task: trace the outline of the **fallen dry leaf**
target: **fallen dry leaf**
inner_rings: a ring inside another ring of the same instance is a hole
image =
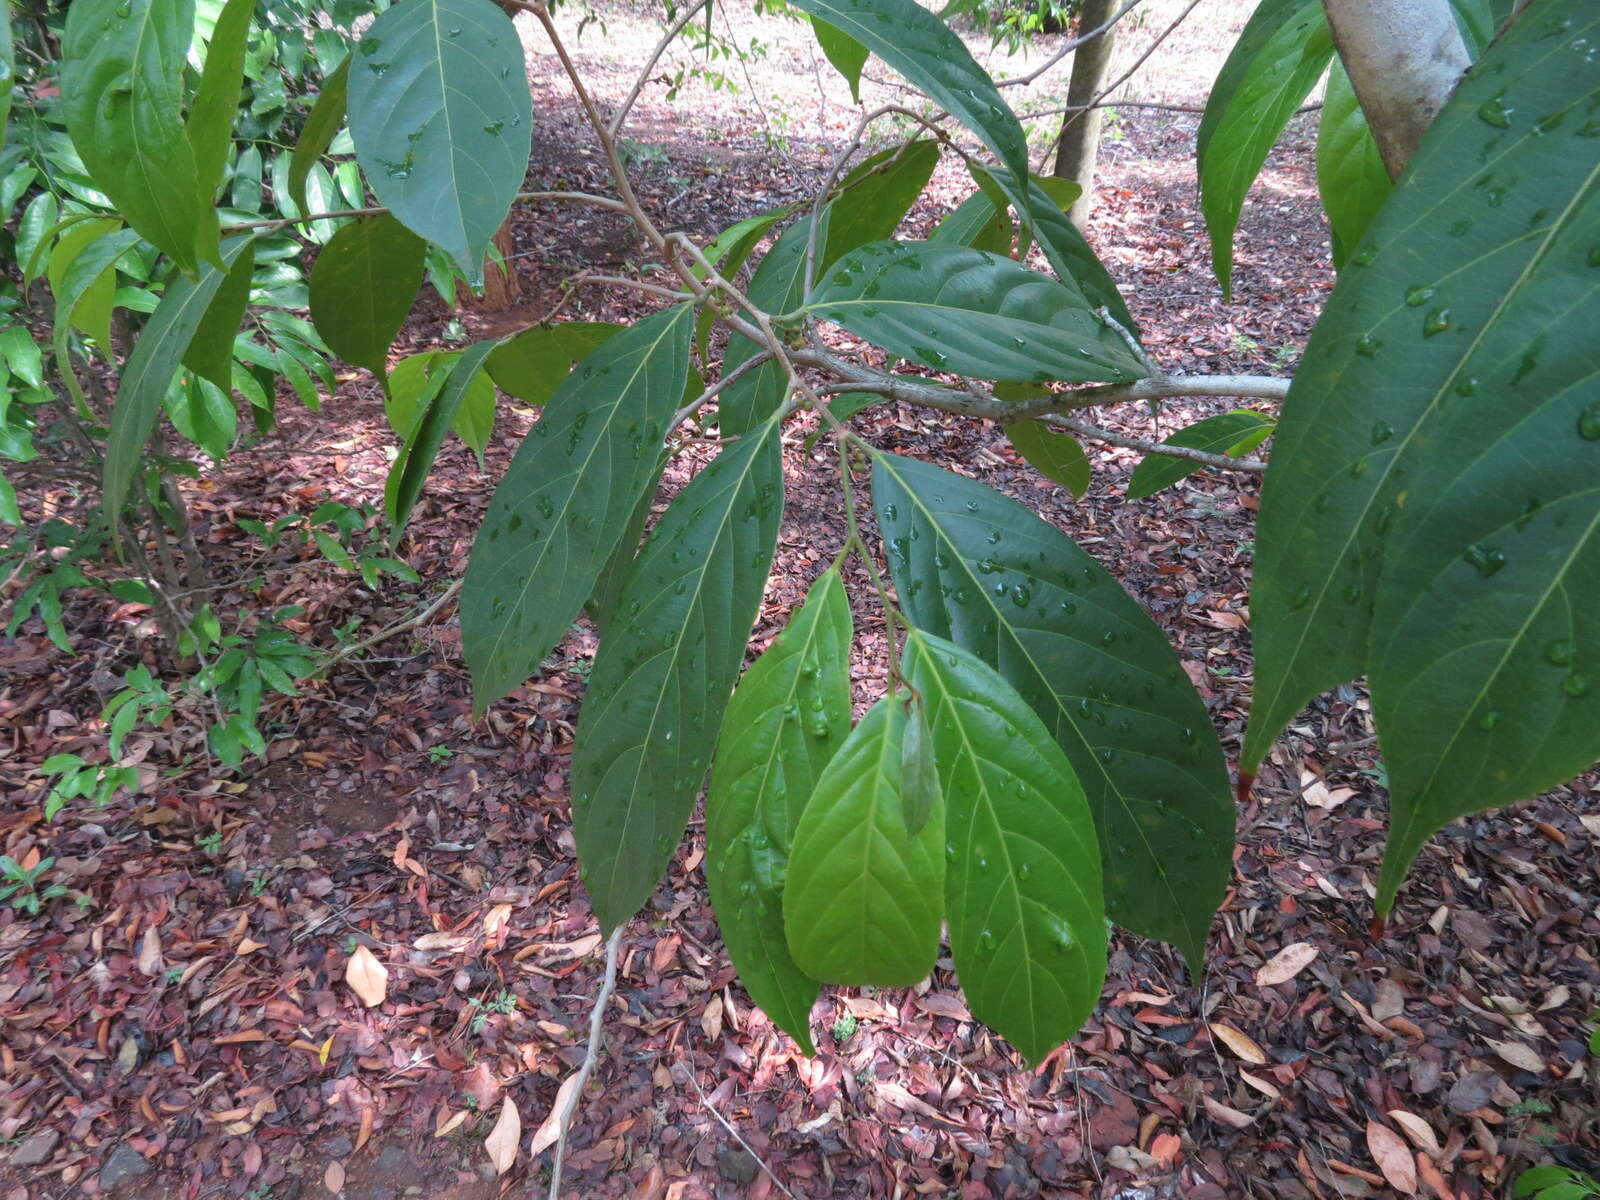
[[[1389,1111],[1388,1115],[1406,1134],[1417,1147],[1436,1159],[1443,1155],[1443,1150],[1431,1126],[1419,1116],[1408,1111],[1396,1109]]]
[[[1254,1117],[1217,1101],[1208,1096],[1203,1096],[1202,1101],[1207,1112],[1215,1119],[1234,1128],[1245,1128],[1254,1122]]]
[[[336,1195],[340,1193],[345,1185],[346,1175],[345,1169],[338,1160],[329,1162],[324,1175],[324,1184],[329,1192]]]
[[[503,1175],[516,1161],[521,1131],[520,1113],[509,1095],[503,1102],[500,1115],[494,1127],[485,1140],[484,1147],[498,1175]]]
[[[1309,942],[1297,942],[1284,947],[1256,972],[1255,979],[1257,986],[1266,987],[1279,985],[1292,979],[1308,966],[1319,954],[1318,948]]]
[[[1416,1167],[1410,1150],[1403,1139],[1391,1129],[1375,1121],[1369,1121],[1366,1132],[1368,1148],[1384,1177],[1391,1186],[1406,1195],[1415,1195],[1417,1183]]]
[[[152,924],[144,933],[137,962],[138,970],[147,977],[153,977],[162,970],[162,944],[158,928]]]
[[[1228,1047],[1232,1053],[1242,1060],[1258,1066],[1267,1065],[1269,1058],[1257,1043],[1241,1031],[1229,1025],[1221,1023],[1214,1023],[1209,1026],[1212,1033]]]
[[[701,1016],[700,1025],[708,1042],[715,1043],[720,1039],[722,1032],[724,1009],[724,1003],[721,995],[713,995]]]
[[[358,946],[349,959],[346,970],[346,982],[368,1008],[382,1004],[387,995],[388,971],[366,946]]]
[[[563,1116],[572,1102],[579,1079],[579,1072],[573,1072],[562,1082],[548,1115],[530,1140],[529,1155],[535,1158],[556,1141],[560,1133]]]
[[[1524,1044],[1507,1041],[1490,1041],[1489,1044],[1499,1058],[1518,1069],[1541,1075],[1545,1072],[1545,1061],[1540,1054]]]

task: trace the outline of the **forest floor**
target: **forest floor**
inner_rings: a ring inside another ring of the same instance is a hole
[[[55,874],[76,896],[32,917],[0,907],[0,1198],[38,1200],[76,1195],[464,1200],[543,1194],[551,1156],[526,1149],[581,1055],[604,955],[572,853],[566,773],[595,636],[584,622],[526,686],[475,722],[452,608],[269,706],[269,760],[236,775],[209,769],[183,727],[139,731],[129,745],[145,766],[139,793],[41,821],[39,763],[54,752],[101,752],[103,700],[153,643],[139,606],[89,605],[71,612],[79,655],[61,655],[34,622],[0,647],[0,850],[57,855]],[[1594,1170],[1600,1130],[1587,1030],[1600,1001],[1600,834],[1592,775],[1512,811],[1456,823],[1425,849],[1382,936],[1368,932],[1386,797],[1364,692],[1348,686],[1316,703],[1284,736],[1240,818],[1236,872],[1198,981],[1168,948],[1117,933],[1102,1008],[1075,1040],[1033,1071],[967,1013],[947,959],[916,989],[826,993],[813,1015],[819,1054],[808,1060],[750,1004],[724,954],[705,890],[699,817],[648,909],[628,925],[603,1055],[573,1127],[564,1195],[590,1197],[1252,1197],[1320,1200],[1393,1194],[1396,1179],[1440,1200],[1501,1196],[1515,1171],[1551,1156]],[[1154,357],[1170,371],[1290,373],[1333,280],[1313,176],[1314,117],[1301,117],[1270,160],[1242,221],[1234,302],[1220,298],[1194,194],[1194,113],[1124,107],[1112,121],[1090,238],[1124,288]],[[265,550],[236,523],[310,511],[325,500],[378,504],[393,443],[371,378],[353,373],[318,418],[283,403],[283,425],[191,494],[224,603],[304,606],[296,628],[320,646],[353,620],[356,638],[414,614],[461,572],[489,493],[534,415],[504,402],[485,470],[450,442],[400,549],[424,583],[365,589],[309,551]],[[1114,572],[1169,633],[1232,755],[1249,703],[1248,587],[1258,480],[1206,471],[1142,502],[1124,500],[1132,452],[1094,449],[1094,484],[1081,502],[1021,464],[997,427],[888,407],[854,419],[878,446],[948,464],[1028,501]],[[854,118],[803,28],[767,19],[768,58],[751,66],[684,54],[666,66],[727,70],[738,93],[691,80],[672,103],[652,87],[631,127],[640,198],[668,226],[701,234],[806,193]],[[399,351],[515,328],[546,312],[572,270],[626,270],[642,253],[619,219],[568,210],[521,210],[514,224],[523,307],[492,317],[423,304]],[[810,453],[795,436],[786,449],[787,508],[754,648],[773,635],[844,538],[836,469],[826,440]],[[605,190],[602,167],[550,54],[528,37],[537,114],[532,185]],[[1241,18],[1213,0],[1148,61],[1125,100],[1199,103]],[[615,101],[656,24],[630,8],[608,5],[577,47],[602,102]],[[483,1141],[509,1103],[521,1115],[524,1147],[511,1173],[496,1180]],[[882,690],[882,621],[859,607],[858,700]],[[921,233],[972,189],[948,161],[906,225]],[[344,980],[358,946],[388,967],[387,999],[364,1008]],[[636,317],[640,298],[585,289],[569,317]],[[1162,0],[1118,52],[1130,64],[1182,6]],[[1164,408],[1162,431],[1235,405],[1209,400]],[[1145,410],[1107,414],[1107,425],[1150,437]],[[866,102],[905,93],[874,64]],[[1060,103],[1060,67],[1021,106]],[[755,29],[747,14],[716,6],[742,43]]]

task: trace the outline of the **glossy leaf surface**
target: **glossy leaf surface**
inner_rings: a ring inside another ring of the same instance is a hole
[[[607,341],[558,387],[497,488],[474,545],[462,593],[462,647],[472,673],[475,705],[479,711],[523,682],[568,630],[621,537],[641,493],[652,480],[666,424],[680,402],[687,374],[694,310],[682,304],[644,320]]]
[[[783,632],[744,675],[728,707],[706,803],[706,875],[723,940],[751,998],[808,1053],[813,1053],[808,1017],[819,991],[817,983],[798,968],[788,951],[782,915],[782,899],[794,829],[825,765],[843,743],[851,716],[849,662],[852,625],[847,597],[837,569],[820,577]]]
[[[1307,349],[1282,412],[1262,499],[1252,605],[1256,668],[1252,715],[1241,758],[1246,770],[1260,763],[1279,731],[1315,695],[1380,665],[1372,653],[1376,627],[1388,637],[1425,585],[1414,572],[1426,566],[1451,595],[1423,607],[1459,640],[1447,666],[1461,672],[1462,689],[1430,706],[1443,725],[1457,725],[1456,701],[1478,703],[1501,672],[1481,657],[1501,641],[1509,663],[1528,651],[1516,629],[1539,629],[1545,604],[1563,591],[1558,575],[1540,574],[1567,561],[1581,573],[1581,519],[1555,530],[1531,517],[1531,540],[1503,517],[1503,505],[1559,507],[1573,497],[1567,471],[1589,472],[1579,418],[1594,395],[1585,353],[1593,339],[1562,340],[1556,329],[1592,318],[1594,300],[1581,290],[1600,282],[1589,251],[1572,248],[1592,221],[1598,124],[1587,108],[1600,89],[1600,67],[1572,48],[1600,19],[1588,13],[1564,25],[1554,17],[1519,22],[1470,72],[1434,124],[1332,295]],[[1545,777],[1524,755],[1545,736],[1524,727],[1523,744],[1501,743],[1503,780],[1458,802],[1482,801]],[[1403,763],[1406,744],[1425,745],[1379,723],[1386,749],[1395,746],[1396,805],[1413,804],[1421,784]],[[1390,587],[1386,622],[1374,624],[1380,574],[1403,567],[1410,584]],[[1490,460],[1518,468],[1489,488],[1477,472]],[[1463,737],[1456,749],[1476,754],[1509,734]],[[1575,745],[1552,733],[1548,762],[1564,763]],[[1463,419],[1476,421],[1477,446],[1468,453],[1460,440]],[[1503,605],[1489,621],[1488,598],[1471,599],[1489,586]],[[1533,701],[1506,702],[1495,705],[1533,714]],[[1469,552],[1492,574],[1480,585]],[[1483,673],[1477,687],[1466,688],[1473,661]],[[1497,552],[1518,569],[1499,574]],[[1424,644],[1408,617],[1409,645]],[[1425,527],[1437,541],[1425,545],[1414,532]],[[1549,405],[1569,407],[1559,423]],[[1532,696],[1545,689],[1524,675]]]
[[[1261,444],[1273,431],[1275,423],[1252,410],[1240,409],[1202,419],[1164,439],[1162,444],[1200,450],[1239,458]],[[1204,464],[1180,458],[1148,453],[1131,474],[1126,493],[1128,499],[1142,499],[1174,484],[1203,468]]]
[[[520,38],[508,15],[490,0],[403,0],[378,16],[359,41],[348,74],[348,118],[358,158],[377,197],[407,228],[446,251],[472,283],[481,283],[487,245],[504,220],[527,172],[531,138],[531,103]]]
[[[767,580],[782,510],[783,488],[778,421],[773,420],[730,445],[680,493],[656,526],[631,570],[596,659],[580,721],[572,768],[573,827],[584,878],[596,916],[608,930],[625,921],[645,902],[666,869],[703,782]]]
[[[874,458],[873,499],[901,604],[918,629],[948,639],[990,664],[1029,702],[1060,745],[1085,790],[1099,831],[1108,915],[1129,929],[1174,943],[1197,969],[1213,912],[1224,891],[1231,866],[1233,811],[1222,753],[1203,705],[1161,631],[1105,570],[1060,532],[1021,505],[985,486],[916,460],[880,453]]]
[[[1007,1038],[1034,1064],[1077,1031],[1097,1003],[1106,968],[1106,934],[1099,850],[1093,818],[1076,774],[1036,712],[990,665],[947,641],[917,631],[906,640],[905,674],[925,700],[945,803],[945,898],[950,940],[962,989],[973,1014]]]
[[[204,246],[215,251],[218,220],[211,206],[202,206],[199,175],[182,116],[184,63],[194,27],[194,0],[75,0],[67,11],[61,93],[68,132],[96,187],[107,196],[130,225],[192,274]]]
[[[901,777],[907,695],[903,692],[884,696],[869,710],[824,769],[796,830],[783,899],[783,913],[789,949],[800,969],[819,981],[854,986],[910,986],[925,977],[934,964],[943,914],[944,834],[943,805],[936,805],[918,834],[909,836],[904,822]]]
[[[1014,380],[1126,381],[1141,377],[1145,370],[1119,337],[1100,320],[1077,292],[1012,260],[974,249],[933,243],[874,242],[845,255],[820,282],[806,308],[815,315],[838,324],[884,348],[929,367],[978,378]]]

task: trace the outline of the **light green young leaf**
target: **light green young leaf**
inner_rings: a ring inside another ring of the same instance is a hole
[[[860,78],[870,53],[860,42],[823,20],[813,17],[811,21],[816,39],[825,56],[849,85],[852,102],[860,104]]]
[[[633,566],[596,659],[580,722],[572,766],[573,827],[584,879],[596,916],[607,930],[627,921],[646,900],[666,869],[703,782],[770,570],[784,498],[778,421],[774,418],[729,446],[683,490],[658,523]]]
[[[288,188],[290,197],[298,212],[307,213],[306,182],[310,169],[327,151],[345,120],[348,92],[348,80],[351,58],[347,55],[333,72],[324,78],[321,90],[306,119],[291,157],[288,175]]]
[[[785,629],[743,677],[728,706],[706,803],[706,877],[725,945],[751,998],[809,1054],[814,1053],[808,1017],[820,989],[789,956],[782,914],[782,898],[794,831],[824,767],[844,741],[851,713],[849,660],[852,626],[848,601],[837,569],[830,569],[816,583]]]
[[[1560,37],[1541,38],[1548,21],[1519,21],[1467,75],[1432,127],[1327,303],[1283,408],[1263,493],[1252,601],[1256,688],[1240,766],[1253,772],[1284,725],[1316,694],[1368,671],[1390,715],[1396,694],[1425,679],[1452,683],[1398,727],[1378,719],[1390,765],[1398,837],[1385,865],[1379,898],[1386,907],[1405,865],[1425,836],[1464,805],[1499,805],[1547,786],[1593,747],[1566,722],[1599,729],[1539,674],[1540,658],[1567,597],[1582,595],[1587,549],[1595,443],[1580,436],[1580,416],[1595,398],[1591,336],[1560,333],[1593,321],[1596,272],[1581,242],[1594,218],[1596,122],[1586,108],[1600,93],[1600,66],[1571,51],[1571,39],[1594,36],[1600,16],[1586,9]],[[1486,716],[1485,703],[1514,716],[1491,736],[1471,724]],[[1426,648],[1435,656],[1406,683],[1392,672]],[[1483,782],[1446,799],[1443,792],[1481,769]],[[1373,655],[1380,644],[1406,652],[1393,663]],[[1422,751],[1440,754],[1437,772],[1420,768]],[[1489,485],[1481,472],[1490,464],[1508,472]],[[1468,419],[1478,422],[1470,449],[1463,440]],[[1389,640],[1404,627],[1405,645]]]
[[[232,130],[239,108],[248,39],[256,0],[227,0],[212,31],[200,83],[185,128],[194,152],[199,191],[198,203],[209,209],[225,175],[232,147]],[[199,248],[202,256],[209,256],[205,247]]]
[[[1249,453],[1274,432],[1274,422],[1253,410],[1239,409],[1202,419],[1163,440],[1163,445],[1177,446],[1236,457]],[[1141,499],[1167,488],[1201,469],[1204,464],[1170,456],[1147,454],[1135,469],[1129,480],[1126,496],[1130,500]]]
[[[106,263],[66,308],[61,305],[63,289],[69,269],[91,244],[120,230],[123,224],[115,217],[78,223],[64,232],[51,251],[46,275],[52,292],[57,298],[55,321],[58,327],[65,321],[93,338],[102,353],[109,358],[112,353],[109,328],[115,300],[115,263]],[[92,261],[100,262],[102,256],[96,255]]]
[[[1284,126],[1326,70],[1335,50],[1320,0],[1261,0],[1227,59],[1211,91],[1196,140],[1202,207],[1211,241],[1213,268],[1226,296],[1231,294],[1234,232],[1247,194]]]
[[[317,329],[332,350],[347,361],[367,368],[382,379],[386,372],[388,351],[421,289],[425,243],[392,216],[385,214],[352,222],[340,228],[317,257],[309,281],[310,311]]]
[[[1336,59],[1329,74],[1319,130],[1316,154],[1319,193],[1330,224],[1334,264],[1341,271],[1393,189],[1373,137],[1343,66]]]
[[[217,244],[218,217],[211,206],[201,204],[198,170],[182,117],[184,60],[193,31],[193,0],[76,0],[67,11],[60,93],[69,134],[95,186],[109,197],[126,221],[192,275],[200,257],[213,255]]]
[[[479,711],[523,682],[562,637],[594,587],[601,570],[618,543],[642,491],[652,480],[666,425],[680,403],[686,378],[694,315],[692,307],[683,304],[646,319],[608,340],[561,384],[519,450],[495,494],[474,545],[463,588],[461,610],[463,650],[473,676],[475,706]]]
[[[805,310],[840,325],[890,351],[930,367],[977,378],[1011,380],[1132,381],[1146,372],[1118,335],[1100,320],[1075,290],[1008,259],[973,249],[925,242],[875,242],[845,255],[818,284]]]
[[[1003,430],[1020,455],[1044,476],[1066,488],[1076,498],[1082,498],[1089,486],[1091,475],[1090,464],[1080,443],[1069,434],[1054,432],[1041,421],[1028,420],[1005,425]]]
[[[450,365],[450,373],[440,391],[426,406],[392,466],[386,482],[385,500],[393,525],[391,544],[397,542],[422,491],[447,432],[455,425],[461,408],[482,369],[484,361],[496,343],[487,339],[469,347]]]
[[[889,694],[874,704],[824,768],[796,826],[783,897],[783,917],[790,954],[802,972],[819,981],[852,986],[908,987],[925,977],[935,962],[944,907],[944,805],[936,803],[918,834],[908,836],[904,817],[901,778],[906,695]]]
[[[926,702],[945,803],[945,898],[951,945],[962,987],[972,1014],[1007,1037],[1033,1065],[1074,1034],[1095,1008],[1106,969],[1106,935],[1099,850],[1093,818],[1078,777],[1037,714],[995,669],[949,642],[918,631],[907,637],[904,672]]]
[[[1034,707],[1065,753],[1085,788],[1099,831],[1109,916],[1138,933],[1174,943],[1197,970],[1212,915],[1224,892],[1231,867],[1234,815],[1223,756],[1204,705],[1188,681],[1171,646],[1147,615],[1090,556],[1027,508],[979,483],[915,460],[879,453],[874,458],[873,498],[901,604],[917,629],[952,641],[994,667]]]
[[[102,473],[102,494],[109,527],[116,531],[121,512],[163,399],[200,324],[233,264],[252,249],[251,237],[230,238],[222,247],[223,270],[208,263],[201,264],[197,278],[177,277],[168,286],[128,360],[118,388]]]
[[[380,14],[360,39],[348,77],[348,118],[357,156],[378,199],[409,229],[446,250],[473,284],[481,284],[486,249],[505,218],[526,174],[531,143],[531,101],[520,38],[508,15],[490,0],[404,0]]]

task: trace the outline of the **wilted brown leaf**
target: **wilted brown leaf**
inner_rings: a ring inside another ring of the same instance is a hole
[[[574,1099],[574,1094],[579,1081],[579,1073],[575,1071],[562,1082],[548,1115],[531,1138],[529,1152],[535,1158],[556,1141],[560,1133],[563,1116]]]
[[[1368,1148],[1384,1177],[1392,1187],[1406,1195],[1415,1195],[1417,1183],[1416,1167],[1410,1150],[1400,1136],[1386,1126],[1371,1120],[1367,1126],[1366,1135]]]
[[[1297,942],[1284,947],[1256,972],[1255,979],[1257,986],[1266,987],[1279,985],[1295,977],[1319,955],[1319,949],[1309,942]]]
[[[516,1161],[521,1131],[520,1113],[511,1097],[507,1096],[503,1102],[499,1118],[483,1144],[498,1175],[503,1175]]]
[[[388,970],[364,945],[357,947],[348,962],[346,970],[346,981],[367,1008],[374,1007],[386,1000],[388,983]]]
[[[1242,1060],[1258,1066],[1265,1066],[1269,1060],[1265,1052],[1254,1040],[1233,1026],[1222,1023],[1214,1023],[1209,1026],[1212,1033],[1228,1047],[1233,1054]]]

